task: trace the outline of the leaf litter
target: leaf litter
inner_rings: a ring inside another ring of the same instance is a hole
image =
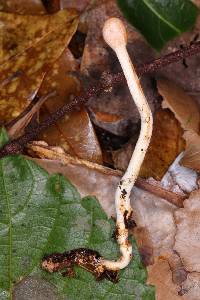
[[[179,251],[174,248],[174,241],[177,235],[177,242],[179,239],[180,232],[177,234],[177,227],[179,226],[177,216],[182,211],[165,200],[155,196],[145,191],[135,188],[134,191],[135,196],[132,196],[132,203],[135,213],[134,217],[137,225],[138,225],[135,229],[135,236],[137,240],[143,261],[148,265],[154,263],[153,265],[148,267],[149,276],[148,281],[152,284],[156,284],[157,295],[157,299],[168,299],[184,299],[194,300],[198,299],[199,291],[199,283],[200,277],[198,271],[185,272],[187,265],[182,264],[182,254],[187,263],[189,257],[188,253],[184,251],[183,246],[179,244]],[[54,173],[57,172],[63,173],[74,182],[83,195],[91,194],[92,193],[100,197],[100,201],[104,209],[108,214],[109,216],[114,214],[114,208],[113,201],[115,188],[119,179],[120,173],[114,171],[105,173],[95,170],[94,165],[91,165],[88,160],[86,164],[74,164],[75,157],[70,161],[70,156],[68,156],[67,166],[63,161],[40,159],[34,159],[39,163],[45,166]],[[104,71],[109,63],[111,67],[115,66],[116,60],[109,60],[113,53],[107,53],[107,50],[100,39],[100,31],[101,29],[100,22],[102,25],[105,18],[105,12],[107,15],[106,19],[110,15],[116,15],[116,7],[113,1],[108,1],[108,4],[100,4],[100,6],[91,10],[84,12],[85,16],[83,14],[83,23],[81,20],[80,28],[85,26],[84,21],[89,14],[94,14],[93,19],[99,14],[100,23],[97,22],[94,26],[94,20],[89,20],[90,30],[91,32],[88,31],[88,38],[86,41],[86,45],[82,62],[82,72],[85,77],[85,82],[92,80],[95,74],[100,74],[102,67]],[[113,128],[117,134],[121,133],[126,134],[127,124],[135,124],[135,132],[137,132],[138,117],[135,113],[135,121],[129,119],[132,118],[132,113],[128,115],[129,112],[122,110],[127,106],[115,106],[113,101],[109,108],[105,103],[109,104],[117,92],[117,90],[108,102],[104,101],[101,106],[101,99],[95,99],[95,103],[97,100],[97,105],[89,106],[94,115],[98,117],[100,112],[101,116],[106,113],[109,117],[109,113],[116,115],[120,111],[122,117],[121,121],[123,126],[121,124],[113,124],[112,120],[106,124],[106,129],[113,131]],[[14,53],[7,51],[8,55],[12,56],[9,60],[13,61],[17,53],[20,57],[22,51],[26,52],[35,47],[34,45],[42,41],[44,32],[48,33],[48,28],[43,28],[42,34],[36,43],[37,36],[32,36],[27,32],[24,45],[21,41],[18,46],[14,49]],[[178,155],[182,150],[184,146],[179,147],[182,143],[181,136],[183,132],[180,127],[180,124],[177,122],[177,128],[178,135],[175,135],[175,139],[171,143],[179,146],[176,149]],[[177,176],[182,176],[181,174],[186,172],[187,168],[183,170],[178,167],[177,171],[170,171],[173,178],[173,182],[168,188],[176,192]],[[190,74],[192,63],[186,71],[182,65],[178,72],[181,74],[175,73],[173,65],[172,71],[168,79],[173,79],[174,74],[176,74],[174,81],[177,82],[182,78],[181,76],[185,71],[185,74]],[[190,227],[190,209],[188,205],[187,212],[185,206],[182,210],[186,215],[186,222],[181,221],[180,226],[185,226],[184,229],[192,235],[193,233]],[[185,176],[188,176],[188,180],[192,183],[187,190],[179,190],[178,192],[188,193],[192,190],[197,188],[197,184],[195,184],[197,176],[190,172]],[[133,31],[128,25],[130,37],[132,35],[136,37],[137,44],[135,51],[140,48],[139,45],[144,45],[146,42],[141,42],[139,34]],[[186,75],[187,81],[189,77],[189,81],[188,86],[184,81],[184,88],[191,93],[195,93],[199,91],[195,90],[196,86],[191,87],[191,83],[194,76],[190,77]],[[52,68],[53,62],[52,59],[52,64],[44,70],[43,77],[39,74],[37,77],[41,76],[37,86],[34,90],[35,94],[39,90],[47,71]],[[159,178],[160,180],[177,155],[173,154],[174,158],[169,161],[159,174]],[[179,107],[172,110],[179,122],[180,120],[180,115],[183,107]],[[90,274],[85,275],[81,270],[76,270],[78,275],[81,278],[91,280]],[[21,74],[15,74],[14,78],[8,76],[4,81],[4,85],[9,85],[11,81],[15,80],[15,76],[21,76]],[[71,76],[75,82],[75,90],[79,84],[76,77],[73,73],[68,76],[67,82]],[[195,111],[196,121],[194,126],[197,136],[198,134],[198,120],[197,111]],[[198,64],[198,57],[194,59],[192,71],[193,73]],[[97,34],[95,36],[97,39],[94,44],[90,44],[92,35],[94,39],[94,33],[95,29]],[[105,54],[105,57],[98,62],[98,56],[101,52]],[[186,134],[194,134],[190,131],[187,131],[184,135],[186,142],[186,154],[187,152],[187,140],[185,137]],[[98,126],[103,127],[101,117],[99,120]],[[198,209],[194,208],[194,212],[198,219]],[[146,60],[148,58],[151,51],[147,50]],[[85,178],[87,177],[89,184],[85,185]],[[63,251],[63,245],[57,250],[61,252]],[[62,288],[66,282],[65,278],[61,284]],[[50,282],[52,278],[47,276],[46,280]],[[62,152],[59,148],[54,148],[55,151]],[[74,285],[77,289],[78,293],[79,293],[78,285]],[[21,38],[21,32],[16,38]],[[153,103],[151,107],[155,107],[157,104]],[[194,235],[193,241],[194,245],[196,241]],[[99,13],[103,11],[103,18]],[[162,274],[162,278],[158,277],[158,274]],[[60,274],[56,280],[60,281]],[[123,122],[123,118],[127,118],[124,123]],[[90,160],[88,156],[83,158]],[[102,191],[106,191],[105,192],[102,197]],[[180,189],[180,182],[177,183]],[[30,95],[29,90],[26,95]],[[124,93],[121,97],[126,97]],[[149,176],[153,176],[150,171]],[[81,176],[76,176],[78,172]],[[197,154],[196,161],[199,159]],[[19,285],[24,283],[22,280]],[[74,296],[75,291],[71,292]],[[47,16],[49,19],[53,16]],[[36,274],[30,276],[32,281],[32,277]],[[191,165],[192,169],[195,164]],[[94,287],[98,288],[99,284]],[[55,20],[56,27],[58,25]],[[55,61],[61,56],[59,55]],[[128,111],[129,110],[128,103],[127,104]],[[162,185],[162,181],[158,184]],[[98,45],[103,45],[98,48]],[[182,85],[183,87],[183,82],[180,81]],[[53,252],[57,249],[52,249]],[[184,99],[186,97],[182,94]],[[87,121],[89,118],[87,114]],[[119,129],[119,125],[122,127]],[[174,214],[176,217],[174,220]],[[173,119],[174,124],[176,123]],[[95,244],[95,249],[97,248]]]

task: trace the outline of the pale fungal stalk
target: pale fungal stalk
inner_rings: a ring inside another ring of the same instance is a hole
[[[116,261],[103,260],[103,265],[108,269],[113,270],[117,270],[125,268],[129,264],[132,257],[132,246],[128,239],[128,227],[125,222],[132,216],[132,209],[130,205],[130,194],[138,175],[147,150],[151,137],[153,124],[151,111],[141,87],[139,79],[129,57],[126,47],[127,41],[127,35],[126,30],[121,20],[116,18],[111,18],[105,22],[103,30],[103,37],[106,42],[115,52],[119,60],[131,94],[141,116],[141,128],[140,135],[131,158],[129,165],[117,188],[115,196],[116,218],[117,240],[120,247],[121,257]]]

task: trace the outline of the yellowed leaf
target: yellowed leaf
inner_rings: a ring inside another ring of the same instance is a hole
[[[51,27],[48,32],[33,45],[25,51],[14,56],[8,60],[8,55],[2,56],[5,60],[7,57],[7,61],[0,65],[0,76],[1,80],[0,85],[0,117],[1,121],[8,121],[20,114],[20,113],[29,103],[35,96],[41,84],[45,74],[48,71],[52,64],[61,54],[70,40],[77,27],[78,19],[75,13],[63,11],[61,14],[57,14],[56,20],[59,19],[59,26]],[[21,26],[29,26],[28,22],[22,23]],[[11,25],[14,17],[11,13],[10,20]],[[42,16],[37,18],[41,18],[40,22],[42,22]],[[50,25],[54,26],[55,21]],[[56,19],[54,15],[52,19]],[[19,46],[18,50],[22,50]],[[24,16],[20,16],[21,19]],[[36,18],[35,22],[37,22]]]
[[[77,18],[77,14],[73,11],[62,10],[55,14],[51,15],[39,16],[27,15],[23,15],[0,12],[0,38],[1,42],[0,55],[0,65],[11,57],[20,53],[32,46],[45,36],[49,34],[53,31],[60,31],[61,35],[63,35],[62,31],[64,28],[65,34],[67,29],[69,32],[70,24],[73,24],[74,19]]]

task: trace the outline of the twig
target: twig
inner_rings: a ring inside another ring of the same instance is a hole
[[[166,200],[170,203],[180,208],[184,207],[183,206],[183,203],[186,198],[188,198],[188,196],[175,193],[164,188],[157,184],[153,184],[144,179],[140,178],[137,178],[136,185],[137,187],[147,191],[155,195]]]
[[[75,157],[72,156],[62,151],[58,151],[58,147],[54,147],[42,144],[41,142],[35,141],[28,145],[28,150],[32,151],[38,158],[60,161],[64,165],[72,164],[73,165],[84,166],[90,170],[98,171],[103,174],[118,177],[120,178],[124,175],[121,171],[108,168],[99,164]],[[148,181],[139,177],[138,177],[135,184],[137,187],[147,191],[161,198],[178,207],[183,207],[183,202],[189,195],[184,195],[173,192],[166,189],[161,186],[161,185],[154,183]]]
[[[110,87],[125,80],[123,73],[119,73],[117,74],[108,74],[108,80],[103,79],[98,82],[95,86],[89,88],[85,93],[80,96],[76,97],[71,103],[65,105],[52,114],[46,119],[38,125],[35,126],[31,132],[26,133],[17,139],[10,142],[0,149],[0,158],[9,155],[17,154],[22,152],[27,143],[35,139],[40,133],[63,117],[66,113],[70,113],[80,106],[86,103],[90,97],[94,96],[98,93],[103,92],[108,92]],[[177,51],[171,53],[155,60],[151,62],[137,67],[137,72],[139,76],[148,73],[153,72],[160,68],[164,67],[175,62],[177,62],[184,58],[194,55],[200,52],[200,41],[193,44]]]

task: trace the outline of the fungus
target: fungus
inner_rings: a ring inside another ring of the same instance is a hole
[[[102,263],[108,270],[117,270],[125,268],[130,263],[132,256],[132,246],[128,239],[128,229],[126,225],[128,219],[131,218],[132,213],[132,209],[130,205],[130,193],[137,178],[143,161],[151,139],[152,131],[152,123],[153,123],[151,111],[144,94],[138,77],[129,57],[126,47],[127,43],[127,35],[125,27],[120,19],[116,18],[110,18],[105,23],[103,29],[103,36],[106,43],[113,49],[117,56],[121,66],[127,82],[129,90],[141,116],[141,129],[139,137],[127,169],[124,175],[120,181],[116,191],[115,197],[116,217],[117,241],[120,247],[121,257],[116,261],[103,260]]]
[[[131,94],[141,116],[141,129],[139,137],[128,167],[117,188],[115,196],[116,216],[116,238],[120,247],[121,257],[115,261],[106,260],[96,251],[89,249],[82,248],[62,253],[53,253],[43,258],[42,263],[42,268],[50,272],[56,272],[65,269],[64,276],[72,276],[74,273],[73,266],[77,265],[87,270],[93,274],[98,281],[105,278],[113,282],[118,282],[118,271],[124,268],[130,263],[132,256],[132,246],[128,239],[128,231],[130,227],[134,226],[134,221],[131,220],[133,211],[130,205],[130,193],[139,173],[141,165],[144,159],[150,140],[152,133],[152,115],[144,94],[141,87],[139,79],[131,62],[126,48],[127,40],[126,30],[122,22],[116,18],[111,18],[105,22],[103,30],[104,39],[107,43],[115,52],[118,58],[125,76]]]

